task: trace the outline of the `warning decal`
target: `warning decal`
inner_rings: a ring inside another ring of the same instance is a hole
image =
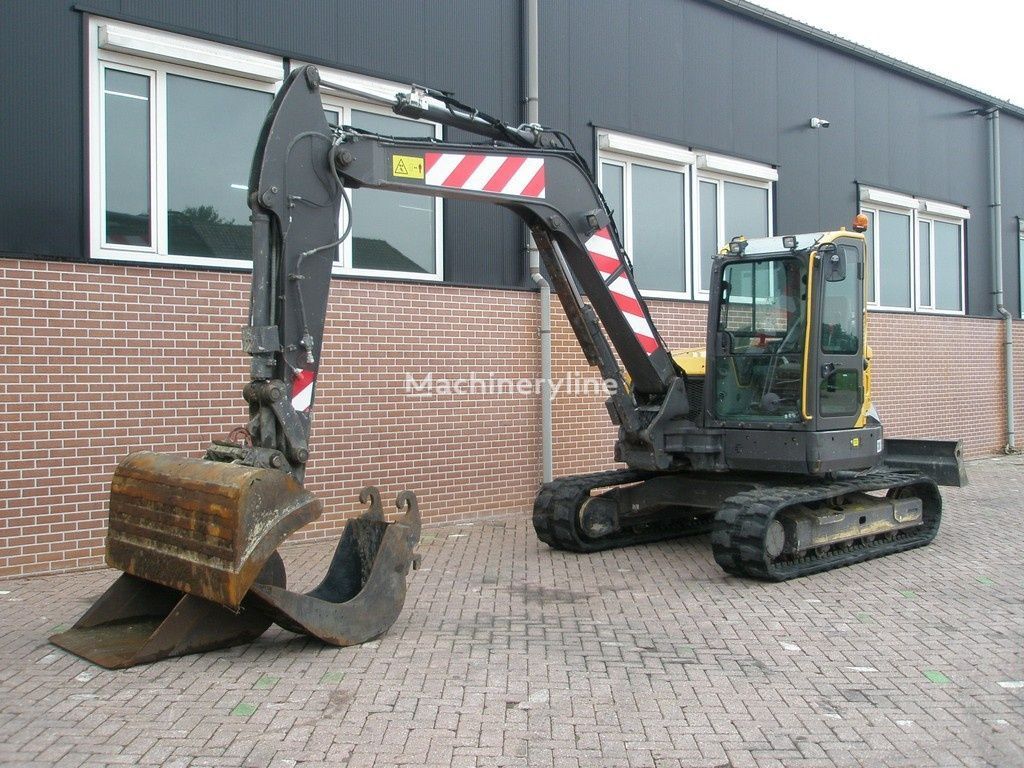
[[[425,175],[424,168],[424,158],[415,156],[392,155],[392,176],[400,178],[423,179]]]

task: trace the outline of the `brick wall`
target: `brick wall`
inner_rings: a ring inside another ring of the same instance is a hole
[[[873,352],[872,397],[888,436],[963,440],[968,458],[999,453],[1007,442],[1002,351],[1003,330],[1001,320],[898,313],[869,312],[868,340]],[[602,402],[578,399],[555,402],[555,476],[613,467],[611,455],[615,437]],[[651,312],[667,344],[674,349],[705,346],[706,305],[692,302],[650,301]],[[586,371],[586,361],[576,349],[572,332],[562,316],[555,321],[556,375],[565,370]],[[1018,447],[1024,442],[1024,322],[1015,320],[1015,404]]]
[[[239,350],[239,327],[245,322],[249,275],[2,259],[0,263],[0,336],[5,372],[0,382],[0,577],[100,565],[110,476],[119,458],[140,448],[200,456],[208,441],[245,422],[240,389],[247,375],[247,359]],[[333,282],[306,484],[325,501],[326,514],[295,538],[334,537],[346,516],[357,509],[356,495],[363,484],[377,484],[389,500],[403,487],[416,490],[427,522],[469,519],[512,510],[528,511],[539,480],[539,407],[536,396],[471,393],[461,397],[415,397],[405,391],[405,374],[452,379],[535,376],[540,363],[536,329],[537,296],[533,293],[344,280]],[[997,452],[1005,442],[999,345],[1001,328],[996,320],[871,314],[877,405],[891,435],[964,438],[971,456]],[[569,393],[554,401],[556,476],[610,467],[614,436],[600,396]],[[673,347],[703,345],[704,305],[658,301],[651,307],[660,330]],[[556,303],[553,344],[555,378],[575,373],[593,377]],[[1017,323],[1018,396],[1019,421],[1024,422],[1024,323]]]
[[[0,576],[100,565],[110,476],[118,460],[131,451],[143,449],[201,455],[208,441],[245,422],[246,412],[240,392],[247,375],[248,358],[240,352],[239,330],[246,318],[248,275],[0,260],[1,341],[5,363],[0,410]],[[325,501],[326,514],[296,537],[322,537],[337,532],[344,517],[358,508],[357,493],[364,484],[377,483],[388,502],[404,487],[417,491],[427,521],[451,521],[530,507],[539,479],[539,405],[535,397],[471,394],[461,398],[420,398],[405,394],[405,372],[457,379],[499,370],[509,377],[533,377],[540,364],[536,330],[537,295],[525,292],[474,290],[440,286],[333,281],[306,484]]]

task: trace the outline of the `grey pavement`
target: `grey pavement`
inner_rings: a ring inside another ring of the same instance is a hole
[[[538,544],[525,513],[424,531],[423,569],[412,574],[407,608],[387,636],[361,647],[337,649],[275,629],[250,646],[176,659],[121,672],[105,671],[45,643],[51,630],[72,623],[115,576],[107,571],[0,581],[0,764],[25,766],[136,765],[187,766],[658,766],[756,768],[811,766],[1024,766],[1024,457],[974,461],[968,489],[946,489],[946,514],[937,542],[927,548],[784,584],[763,584],[726,577],[715,567],[706,536],[588,556],[567,555]],[[327,567],[331,543],[285,546],[292,586],[312,586]]]

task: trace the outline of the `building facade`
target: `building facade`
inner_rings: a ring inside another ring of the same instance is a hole
[[[314,62],[334,88],[325,100],[327,119],[394,135],[466,137],[392,115],[375,98],[422,82],[514,123],[524,114],[523,8],[510,0],[357,3],[183,2],[24,0],[0,7],[4,88],[0,90],[0,157],[5,193],[0,212],[0,278],[5,352],[0,577],[101,564],[109,478],[118,459],[140,448],[200,455],[207,443],[245,422],[241,385],[248,368],[238,340],[248,307],[248,169],[259,128],[276,88],[291,67]],[[889,435],[963,439],[969,457],[997,453],[1008,444],[1004,326],[994,302],[994,255],[1001,239],[1005,307],[1014,319],[1016,419],[1024,422],[1024,321],[1020,320],[1024,201],[1024,111],[735,0],[550,0],[539,3],[539,104],[542,123],[564,130],[595,169],[661,333],[674,348],[703,345],[709,258],[729,238],[833,229],[866,212],[873,262],[869,327],[876,406]],[[492,378],[533,380],[539,374],[538,302],[518,219],[493,206],[361,190],[353,194],[353,230],[336,263],[315,412],[308,485],[324,499],[327,513],[302,536],[336,536],[364,484],[417,491],[427,522],[466,520],[530,507],[541,478],[541,408],[537,392],[486,385]],[[553,376],[562,386],[553,403],[555,476],[611,467],[614,433],[586,363],[560,310],[554,310]],[[1001,208],[993,209],[993,109],[997,109]],[[427,378],[462,383],[457,391],[414,391]]]

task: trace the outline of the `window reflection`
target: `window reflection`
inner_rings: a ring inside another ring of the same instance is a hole
[[[726,242],[737,236],[742,235],[749,239],[768,236],[768,189],[731,182],[726,182],[724,191],[725,227],[725,238]]]
[[[174,75],[167,75],[167,157],[168,249],[171,254],[246,259],[251,257],[251,228],[247,203],[248,178],[253,154],[261,127],[272,100],[272,94]]]
[[[958,311],[962,309],[961,294],[961,248],[960,226],[952,223],[936,221],[934,225],[935,309]]]
[[[918,228],[919,293],[920,301],[923,306],[931,306],[931,267],[932,263],[931,240],[931,224],[927,221],[919,221]]]
[[[699,188],[700,238],[701,287],[704,291],[709,289],[712,264],[715,255],[719,249],[718,234],[718,215],[717,184],[707,181],[700,181]]]
[[[880,305],[888,307],[911,308],[910,216],[881,210],[879,214],[879,270],[885,277],[880,286]]]
[[[624,171],[623,166],[607,163],[602,163],[602,191],[608,205],[612,210],[612,214],[617,228],[622,232],[624,201],[624,183],[623,179]]]
[[[655,290],[681,292],[685,290],[685,243],[684,218],[685,176],[680,173],[635,164],[632,168],[632,238],[634,257],[634,277],[640,288]]]
[[[352,239],[352,264],[353,268],[435,274],[436,214],[436,201],[431,197],[384,190],[358,189],[352,191],[353,220]],[[357,110],[352,110],[352,123],[354,127],[392,136],[427,138],[434,137],[435,126]]]
[[[150,78],[145,75],[109,69],[104,69],[104,166],[106,183],[105,208],[105,241],[110,244],[132,246],[148,246],[152,245],[150,197]]]
[[[867,256],[865,260],[866,280],[868,300],[873,303],[876,301],[874,277],[873,234],[875,231],[875,216],[873,211],[866,210],[861,212],[867,217],[868,221],[867,232],[868,232],[867,243]]]

